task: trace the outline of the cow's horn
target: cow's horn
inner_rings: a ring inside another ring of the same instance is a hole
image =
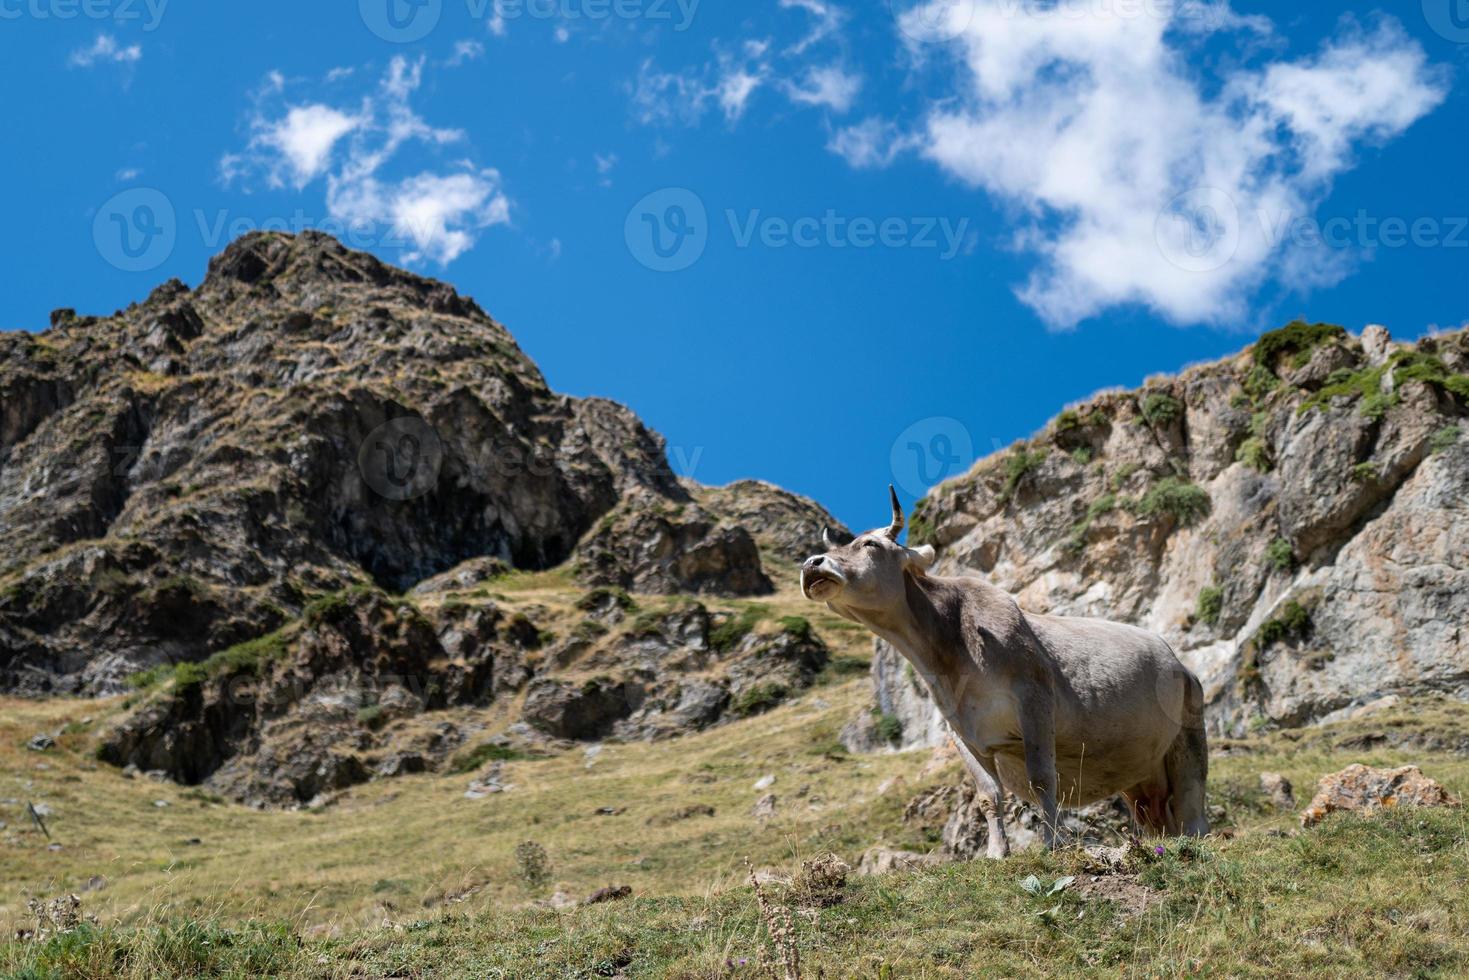
[[[896,541],[905,524],[905,516],[897,494],[895,488],[890,484],[890,492],[893,518],[892,523],[886,533],[889,538]]]
[[[832,536],[829,528],[824,526],[821,533],[821,540],[824,547],[828,550],[834,550],[839,546]]]

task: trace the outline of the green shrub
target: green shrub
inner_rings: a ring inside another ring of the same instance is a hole
[[[1258,404],[1280,385],[1280,381],[1273,372],[1258,364],[1254,364],[1241,383],[1252,403]]]
[[[778,622],[783,631],[795,635],[799,640],[810,642],[813,638],[813,632],[810,622],[806,618],[798,616],[786,616],[780,618]]]
[[[1299,411],[1304,412],[1314,408],[1325,409],[1333,398],[1346,397],[1360,400],[1359,411],[1368,419],[1379,420],[1401,400],[1396,390],[1403,382],[1418,381],[1455,396],[1462,401],[1469,401],[1469,375],[1453,374],[1439,357],[1418,351],[1397,351],[1385,364],[1345,374],[1334,373],[1323,388],[1301,405]],[[1394,381],[1394,391],[1390,394],[1383,392],[1383,381],[1390,371]]]
[[[853,676],[867,673],[870,669],[870,663],[861,657],[850,655],[839,655],[830,658],[823,672],[833,677]]]
[[[1283,571],[1288,571],[1293,568],[1295,561],[1292,546],[1288,541],[1282,538],[1277,538],[1267,547],[1265,555],[1268,562],[1277,569]]]
[[[456,754],[450,762],[450,773],[459,775],[476,771],[492,761],[515,761],[527,758],[526,754],[507,747],[491,743],[485,743]]]
[[[932,543],[935,537],[936,529],[932,522],[927,516],[928,498],[922,498],[915,504],[914,511],[908,522],[908,542],[911,547]]]
[[[1253,436],[1243,441],[1236,454],[1236,461],[1262,473],[1268,473],[1273,467],[1268,446],[1262,439]]]
[[[1256,635],[1262,648],[1284,640],[1304,637],[1311,630],[1312,624],[1309,611],[1296,600],[1289,600],[1281,606],[1279,614],[1263,624]]]
[[[737,613],[729,616],[722,622],[711,629],[709,635],[710,645],[718,652],[725,653],[732,650],[756,627],[763,617],[765,611],[763,607],[751,604],[747,606]]]
[[[356,716],[358,723],[374,731],[380,729],[386,722],[381,705],[369,705],[359,709]]]
[[[1167,427],[1180,418],[1183,412],[1182,405],[1175,399],[1166,393],[1156,392],[1146,396],[1142,406],[1142,413],[1149,423],[1156,426]]]
[[[888,713],[876,713],[875,728],[876,733],[881,740],[890,744],[899,742],[903,735],[903,726],[901,720],[895,715]]]
[[[1196,618],[1200,621],[1211,626],[1217,625],[1222,611],[1223,595],[1222,588],[1215,586],[1207,586],[1200,590],[1197,601]]]
[[[202,664],[188,662],[177,664],[173,673],[175,691],[182,691],[202,684],[209,679],[209,674]]]
[[[1072,409],[1066,409],[1058,415],[1055,423],[1055,427],[1058,432],[1065,432],[1082,427],[1082,421],[1078,413]]]
[[[1371,462],[1364,462],[1355,465],[1352,470],[1352,479],[1357,482],[1364,483],[1369,483],[1376,482],[1379,478],[1379,470],[1376,464]]]
[[[785,700],[789,693],[788,688],[781,684],[773,682],[768,682],[755,685],[744,690],[731,701],[730,710],[737,717],[744,718],[765,712],[775,707]]]
[[[1211,509],[1211,499],[1206,491],[1183,478],[1171,476],[1164,478],[1152,486],[1142,498],[1133,505],[1134,512],[1142,516],[1154,516],[1160,514],[1167,514],[1175,518],[1182,525],[1189,526],[1207,516]]]
[[[234,646],[212,656],[202,664],[209,677],[238,674],[249,670],[258,676],[263,676],[264,669],[270,662],[285,659],[289,651],[288,639],[284,631],[278,631]]]
[[[1070,456],[1078,465],[1085,466],[1091,463],[1094,457],[1093,450],[1088,446],[1081,446],[1071,451]]]
[[[1005,472],[1006,478],[1000,496],[1001,503],[1009,501],[1026,475],[1038,468],[1045,460],[1048,454],[1043,450],[1032,451],[1022,448],[1008,455],[1005,461]]]
[[[1448,425],[1436,431],[1430,439],[1429,445],[1430,453],[1435,454],[1445,452],[1457,442],[1461,434],[1461,429],[1456,425]]]
[[[631,611],[637,608],[634,600],[624,589],[612,587],[597,587],[583,594],[576,603],[577,608],[583,611],[589,611],[600,608],[610,599],[617,607],[625,611]]]
[[[1073,526],[1067,548],[1074,553],[1085,549],[1087,535],[1092,525],[1096,519],[1115,509],[1117,505],[1117,499],[1114,494],[1108,493],[1093,501],[1089,506],[1083,519]]]
[[[324,625],[338,625],[345,621],[352,613],[352,604],[346,591],[319,597],[308,604],[304,611],[304,618],[307,623],[315,628]]]
[[[1341,326],[1324,323],[1309,324],[1298,319],[1281,328],[1264,334],[1256,343],[1253,350],[1253,357],[1257,365],[1273,370],[1280,357],[1292,353],[1294,366],[1303,366],[1309,359],[1310,353],[1315,348],[1331,341],[1346,338],[1347,332]]]

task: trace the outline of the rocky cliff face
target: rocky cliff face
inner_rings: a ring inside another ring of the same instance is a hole
[[[141,303],[102,319],[59,310],[44,333],[0,335],[0,692],[107,694],[130,689],[131,713],[102,741],[102,757],[259,805],[300,805],[361,781],[596,739],[664,738],[765,710],[812,683],[828,653],[803,620],[772,620],[765,607],[735,602],[713,610],[694,598],[765,595],[793,555],[813,552],[831,516],[813,502],[760,483],[713,489],[674,477],[661,439],[619,404],[556,395],[504,328],[449,286],[394,269],[323,236],[262,233],[244,237],[215,259],[197,289],[170,281]]]
[[[197,289],[170,281],[139,304],[102,319],[59,310],[43,334],[0,334],[0,691],[101,693],[120,690],[127,675],[156,665],[195,661],[293,623],[314,598],[364,584],[398,593],[471,560],[495,559],[508,569],[544,569],[567,563],[585,585],[613,584],[651,593],[759,594],[772,588],[754,537],[763,530],[671,473],[661,439],[619,404],[556,395],[504,328],[449,286],[392,268],[321,235],[260,233],[242,238],[214,260]],[[809,501],[784,494],[785,505],[818,524],[831,518]]]
[[[911,535],[939,547],[941,574],[978,574],[1015,594],[1024,608],[1039,612],[1107,617],[1141,625],[1163,635],[1205,682],[1212,728],[1233,733],[1264,724],[1299,726],[1387,695],[1433,691],[1469,695],[1469,330],[1432,337],[1412,346],[1394,344],[1380,326],[1353,337],[1338,327],[1297,323],[1267,335],[1238,356],[1149,381],[1141,390],[1105,392],[1066,410],[1037,436],[980,462],[968,474],[935,488],[915,509]],[[944,736],[932,704],[897,653],[879,642],[874,665],[876,712],[904,731],[899,744],[933,744]],[[878,745],[874,723],[864,717],[846,735],[854,745]]]

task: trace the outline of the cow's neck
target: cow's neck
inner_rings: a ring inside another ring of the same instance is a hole
[[[943,614],[944,596],[934,581],[909,574],[905,579],[905,603],[893,609],[883,610],[847,609],[853,618],[898,649],[929,680],[952,673],[955,657],[962,654],[956,647],[953,620]]]

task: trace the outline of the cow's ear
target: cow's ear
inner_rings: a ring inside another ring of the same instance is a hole
[[[926,572],[932,565],[936,558],[936,550],[930,545],[923,545],[918,547],[908,549],[910,564],[915,570]]]

